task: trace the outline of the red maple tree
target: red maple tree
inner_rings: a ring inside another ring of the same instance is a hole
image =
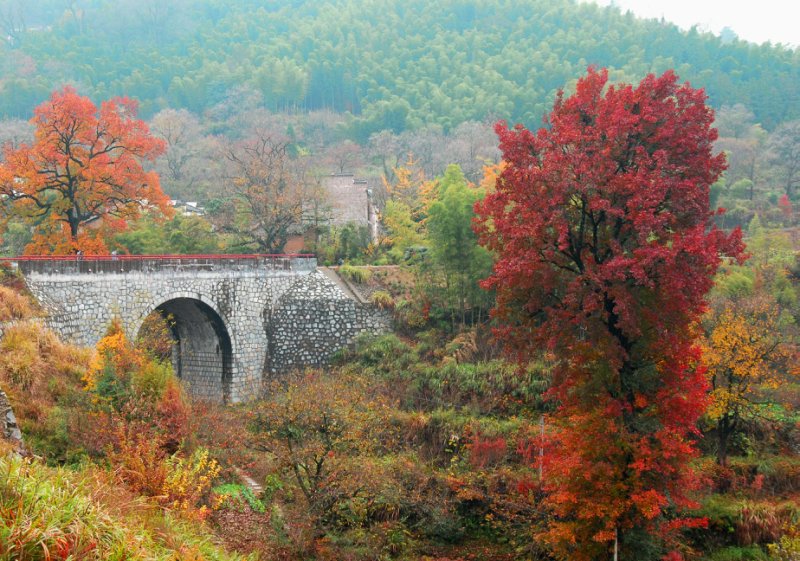
[[[103,253],[107,250],[102,236],[105,231],[122,228],[127,220],[137,218],[145,208],[156,207],[169,214],[168,198],[162,192],[157,174],[142,167],[144,162],[153,160],[165,151],[165,142],[152,136],[144,122],[136,118],[136,102],[126,98],[110,100],[102,103],[99,110],[89,98],[78,95],[74,88],[68,86],[53,93],[50,99],[35,109],[35,115],[31,122],[35,127],[35,138],[33,144],[5,148],[4,161],[0,166],[0,192],[12,214],[23,217],[34,225],[36,236],[26,252],[66,254],[80,250],[86,253]],[[101,217],[97,228],[86,228]]]
[[[704,295],[711,287],[721,254],[740,258],[743,250],[740,231],[727,235],[710,225],[709,188],[725,168],[724,155],[711,155],[716,133],[703,91],[679,84],[673,72],[647,77],[637,86],[607,86],[607,71],[590,69],[569,98],[559,93],[547,125],[535,133],[519,125],[509,130],[503,122],[496,126],[506,166],[497,180],[496,190],[477,205],[480,240],[499,255],[493,274],[484,284],[497,290],[496,317],[501,321],[500,335],[520,360],[545,347],[557,358],[550,394],[558,403],[545,469],[547,502],[554,516],[545,538],[559,558],[576,560],[605,559],[616,547],[621,559],[659,559],[666,551],[664,538],[679,525],[680,512],[691,504],[688,493],[693,487],[693,476],[687,464],[696,452],[693,443],[697,418],[704,408],[705,380],[696,367],[693,327],[704,308]]]

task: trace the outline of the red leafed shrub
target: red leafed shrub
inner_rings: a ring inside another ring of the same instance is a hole
[[[472,466],[481,469],[501,463],[507,457],[507,441],[502,437],[490,438],[486,438],[479,434],[473,436],[469,449],[469,458]]]
[[[168,381],[163,393],[156,407],[157,419],[157,424],[164,437],[163,444],[166,451],[171,454],[176,452],[182,444],[194,431],[190,404],[185,393],[177,380],[173,378]]]
[[[135,493],[150,496],[157,496],[161,494],[168,472],[165,461],[166,455],[164,448],[164,437],[151,430],[146,426],[139,423],[130,423],[118,418],[112,427],[109,436],[111,441],[106,450],[107,457],[119,478]]]

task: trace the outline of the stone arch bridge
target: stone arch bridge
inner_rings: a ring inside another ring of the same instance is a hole
[[[154,312],[172,316],[173,366],[193,396],[213,401],[238,402],[258,397],[265,381],[293,368],[326,364],[332,354],[350,343],[362,331],[380,332],[390,328],[390,317],[363,302],[330,270],[319,270],[312,255],[224,256],[146,256],[17,258],[12,262],[22,273],[29,289],[47,313],[47,324],[66,339],[79,345],[94,346],[105,333],[114,318],[118,318],[130,340],[136,339],[146,317]]]

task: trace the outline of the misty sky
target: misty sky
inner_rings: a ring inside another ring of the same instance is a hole
[[[800,46],[800,27],[798,20],[798,14],[800,7],[796,2],[784,0],[760,0],[754,1],[724,0],[593,0],[600,5],[616,4],[623,12],[629,9],[638,16],[650,18],[663,18],[687,29],[697,23],[701,29],[718,34],[723,27],[729,27],[742,39],[757,43],[770,41],[795,47]]]

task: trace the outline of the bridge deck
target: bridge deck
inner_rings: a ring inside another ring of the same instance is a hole
[[[0,258],[0,263],[7,263],[18,268],[26,275],[31,273],[50,274],[144,273],[171,271],[178,273],[265,270],[281,271],[312,270],[316,268],[316,260],[313,254],[221,254],[219,255],[149,255],[27,256],[8,258]]]

